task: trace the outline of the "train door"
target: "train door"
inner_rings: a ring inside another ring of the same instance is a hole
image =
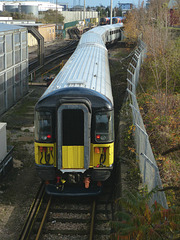
[[[60,106],[58,110],[58,119],[57,135],[58,141],[57,145],[58,167],[61,171],[67,171],[71,169],[77,170],[84,171],[89,167],[90,161],[90,133],[91,119],[91,115],[88,109],[85,104],[73,104],[65,103]]]

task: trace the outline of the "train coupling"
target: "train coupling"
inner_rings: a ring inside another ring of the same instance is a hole
[[[64,189],[64,185],[66,181],[67,180],[62,179],[61,177],[57,176],[56,189],[60,191],[63,191]]]

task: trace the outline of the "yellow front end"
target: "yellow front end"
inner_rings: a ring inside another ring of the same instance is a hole
[[[56,166],[56,143],[39,143],[35,142],[35,163],[39,165],[54,165],[55,168]]]
[[[109,143],[111,144],[91,144],[91,154],[90,163],[90,167],[99,167],[100,165],[102,166],[111,167],[114,161],[114,143]]]
[[[90,163],[90,168],[95,167],[99,167],[100,165],[106,167],[111,167],[114,161],[114,143],[109,143],[111,144],[91,144]],[[62,146],[62,168],[65,169],[83,169],[84,167],[84,147],[82,146]],[[56,161],[56,143],[39,143],[35,142],[35,160],[36,164],[41,165],[52,165],[55,167],[57,166]]]
[[[65,169],[83,169],[84,167],[84,146],[62,146],[62,168]]]

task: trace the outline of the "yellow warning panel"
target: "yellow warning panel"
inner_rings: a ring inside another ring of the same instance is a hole
[[[62,168],[65,169],[77,169],[84,168],[84,146],[62,146]]]
[[[110,143],[108,144],[91,144],[91,154],[90,163],[90,167],[94,167],[102,165],[101,164],[107,167],[111,166],[113,164],[114,160],[114,143]]]
[[[54,143],[39,143],[35,142],[35,160],[36,164],[41,165],[52,165],[56,166],[56,144]]]

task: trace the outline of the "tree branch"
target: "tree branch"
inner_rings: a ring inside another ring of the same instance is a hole
[[[178,145],[174,147],[169,149],[161,154],[162,156],[163,154],[163,156],[168,154],[172,152],[174,152],[180,150],[180,144],[178,144]]]
[[[158,191],[163,191],[172,190],[176,191],[180,190],[180,187],[176,186],[169,186],[167,187],[166,187],[162,189],[158,189]]]

